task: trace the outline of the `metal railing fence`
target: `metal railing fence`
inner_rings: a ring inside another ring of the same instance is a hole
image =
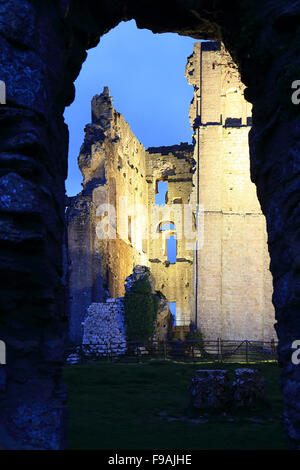
[[[277,344],[276,340],[266,341],[238,340],[225,340],[218,338],[214,340],[170,340],[161,342],[155,341],[139,341],[115,342],[91,344],[71,345],[65,352],[66,364],[84,363],[91,361],[128,362],[145,362],[153,359],[164,360],[170,360],[182,362],[241,362],[245,363],[271,361],[277,361]]]

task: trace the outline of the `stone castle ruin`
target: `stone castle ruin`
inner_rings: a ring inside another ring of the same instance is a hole
[[[193,54],[189,57],[186,69],[187,80],[194,86],[194,96],[190,110],[190,120],[193,131],[194,145],[185,144],[145,149],[133,134],[123,116],[115,110],[108,88],[92,99],[92,122],[85,127],[85,139],[80,151],[79,164],[84,180],[82,193],[67,200],[69,283],[68,298],[71,342],[80,344],[85,334],[84,323],[88,311],[93,311],[93,323],[99,304],[103,306],[99,320],[119,304],[113,300],[124,296],[124,282],[137,265],[147,266],[155,280],[155,287],[172,303],[176,304],[176,325],[186,327],[193,324],[208,338],[270,340],[276,337],[274,326],[274,309],[272,303],[272,278],[269,269],[266,224],[257,198],[255,186],[250,179],[248,135],[251,125],[251,106],[244,98],[244,89],[237,68],[220,42],[195,43]],[[157,205],[156,199],[160,182],[168,183],[164,205]],[[175,259],[169,261],[168,244],[170,239],[174,241]]]

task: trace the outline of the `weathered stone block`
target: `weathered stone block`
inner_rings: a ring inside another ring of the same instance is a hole
[[[83,339],[83,344],[82,351],[86,356],[95,355],[99,357],[109,354],[119,355],[125,353],[126,349],[126,343],[125,328],[123,314],[123,304],[121,299],[109,299],[109,302],[97,303],[92,303],[88,309],[87,315],[83,323],[84,328]]]

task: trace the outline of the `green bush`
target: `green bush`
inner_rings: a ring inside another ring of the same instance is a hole
[[[172,335],[172,339],[178,339],[178,341],[181,337],[180,331],[173,331]]]
[[[130,292],[126,292],[124,305],[125,307],[125,313],[126,333],[128,341],[145,341],[151,338],[154,332],[155,322],[156,321],[158,304],[156,296],[151,293],[152,291],[150,283],[147,278],[143,278],[135,283]]]

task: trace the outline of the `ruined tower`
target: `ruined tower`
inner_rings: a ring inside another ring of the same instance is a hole
[[[194,321],[207,338],[244,339],[269,340],[276,337],[274,329],[274,308],[272,304],[272,278],[269,269],[269,258],[265,217],[262,213],[256,192],[256,187],[251,181],[248,136],[251,125],[251,105],[244,99],[244,88],[237,67],[221,43],[211,41],[194,44],[194,53],[189,57],[186,72],[189,83],[194,86],[194,96],[190,110],[190,119],[194,131],[196,170],[194,177],[194,188],[191,200],[194,207],[198,204],[204,212],[204,235],[202,248],[195,252],[194,263],[194,292],[195,296]]]

